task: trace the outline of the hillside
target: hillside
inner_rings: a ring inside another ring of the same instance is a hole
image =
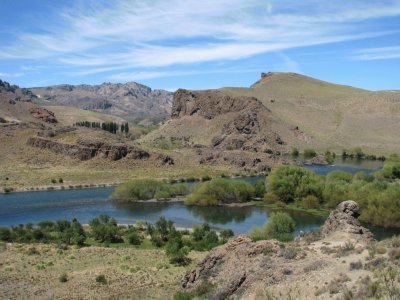
[[[182,141],[184,145],[199,144],[208,147],[229,150],[235,149],[257,151],[269,150],[289,152],[293,146],[300,149],[313,148],[322,152],[328,149],[339,153],[343,148],[360,147],[367,152],[377,154],[387,154],[400,151],[400,91],[387,91],[373,92],[352,87],[334,84],[293,73],[263,73],[261,79],[248,88],[237,88],[233,87],[202,91],[179,91],[175,93],[172,108],[172,118],[157,131],[145,138],[145,142],[152,143],[163,137],[167,137]],[[234,125],[243,123],[252,125],[251,130],[243,130],[243,127]],[[239,103],[247,108],[238,111]],[[207,116],[207,112],[213,112],[217,113],[211,117]]]
[[[172,93],[162,90],[153,90],[146,86],[132,82],[133,83],[119,84],[104,83],[100,85],[61,85],[45,87],[35,87],[30,89],[37,97],[34,102],[44,106],[50,105],[74,107],[122,117],[131,121],[139,122],[145,120],[148,122],[157,122],[165,118],[170,114],[170,110],[172,98]]]
[[[330,83],[293,73],[267,73],[258,81],[249,88],[224,88],[223,91],[231,95],[250,96],[255,97],[262,102],[283,125],[278,131],[284,141],[291,145],[301,148],[314,147],[320,150],[333,149],[340,152],[343,148],[360,146],[370,152],[387,154],[400,151],[400,137],[398,133],[400,129],[400,91],[384,91],[374,92]],[[308,139],[297,139],[286,128],[297,128],[306,135]]]

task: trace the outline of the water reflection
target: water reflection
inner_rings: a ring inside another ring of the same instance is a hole
[[[227,224],[232,222],[239,223],[243,222],[252,215],[254,208],[248,207],[209,207],[191,206],[187,206],[187,210],[192,213],[194,217],[203,219],[206,222],[212,224]]]

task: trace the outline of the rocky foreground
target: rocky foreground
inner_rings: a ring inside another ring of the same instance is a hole
[[[364,299],[370,297],[388,296],[390,283],[385,281],[379,271],[388,272],[388,268],[393,267],[398,271],[395,280],[399,280],[400,239],[395,239],[379,243],[373,240],[373,235],[369,230],[361,226],[357,219],[359,215],[359,205],[353,201],[345,201],[340,204],[336,210],[331,213],[322,229],[318,233],[308,234],[301,234],[293,243],[284,244],[274,240],[267,240],[254,242],[248,237],[243,235],[235,237],[227,244],[212,250],[209,255],[194,268],[186,273],[182,279],[182,288],[187,291],[209,290],[205,297],[211,299]],[[395,299],[399,299],[399,281],[393,283],[392,289],[397,295]]]

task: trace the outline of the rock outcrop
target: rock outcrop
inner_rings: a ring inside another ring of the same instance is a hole
[[[213,133],[213,137],[210,145],[205,145],[210,147],[225,150],[264,150],[268,147],[275,148],[285,144],[285,143],[277,133],[272,130],[270,125],[272,112],[260,102],[257,98],[244,96],[236,97],[218,90],[192,91],[180,89],[174,95],[171,114],[171,119],[181,119],[185,117],[200,117],[216,124],[219,130]],[[190,119],[186,119],[188,124],[190,124]],[[206,120],[203,126],[207,126]]]
[[[181,283],[183,288],[190,289],[195,287],[203,280],[210,280],[212,277],[212,282],[219,282],[218,288],[212,295],[211,299],[225,299],[237,291],[246,289],[255,282],[261,280],[268,284],[280,281],[284,276],[284,267],[277,265],[272,261],[266,260],[264,254],[269,253],[273,255],[280,253],[281,246],[280,242],[273,240],[269,240],[254,242],[247,236],[241,235],[229,241],[226,245],[213,249],[207,257],[197,265],[197,267],[187,272],[182,279]]]
[[[361,225],[358,219],[360,215],[360,207],[355,201],[349,200],[347,201],[341,202],[335,210],[331,212],[328,218],[325,222],[322,231],[325,236],[328,236],[336,232],[343,232],[345,233],[354,234],[356,238],[360,238],[364,240],[373,240],[373,234],[366,228]]]
[[[108,143],[104,141],[95,139],[79,139],[76,144],[68,144],[57,141],[39,137],[32,137],[27,140],[27,145],[42,149],[48,149],[57,154],[62,154],[73,158],[77,158],[81,160],[87,160],[96,156],[99,157],[115,161],[123,158],[132,159],[147,159],[151,156],[148,152],[136,147],[122,143]]]
[[[29,111],[33,117],[34,117],[43,121],[47,123],[56,123],[58,122],[53,112],[50,111],[44,108],[36,106],[29,109]]]

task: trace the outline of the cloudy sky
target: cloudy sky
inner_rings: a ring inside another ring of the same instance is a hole
[[[337,83],[352,85],[372,90],[387,89],[400,89],[400,0],[301,0],[116,0],[112,1],[68,0],[0,0],[0,78],[25,87],[50,85],[63,83],[78,84],[99,84],[103,82],[123,82],[135,81],[157,88],[173,90],[179,87],[193,89],[214,88],[224,86],[248,86],[257,80],[262,72],[274,71],[295,72]]]

